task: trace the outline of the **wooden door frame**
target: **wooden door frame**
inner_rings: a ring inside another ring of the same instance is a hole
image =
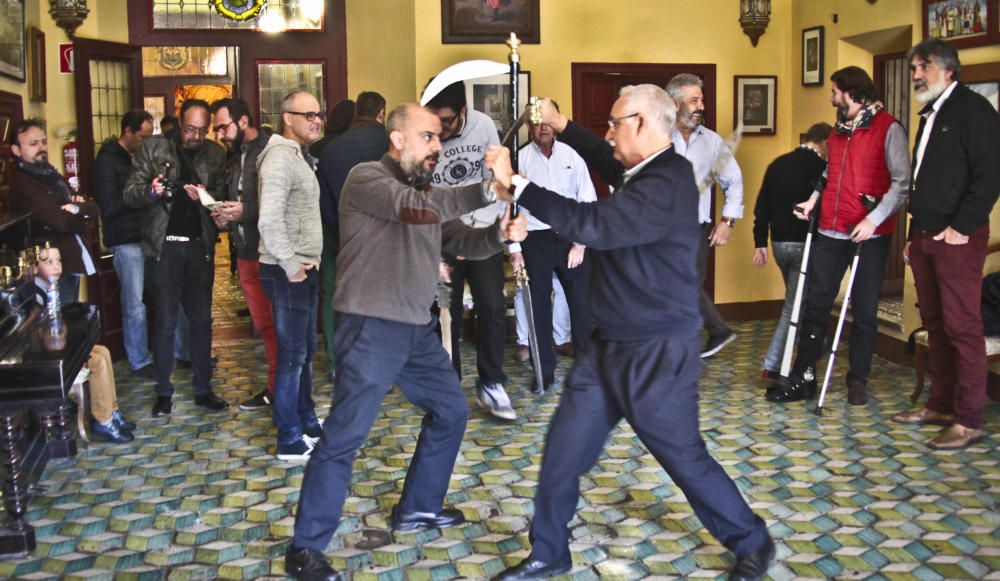
[[[905,272],[906,266],[903,257],[903,252],[908,225],[907,203],[904,203],[890,219],[896,220],[896,230],[892,237],[886,263],[886,268],[880,290],[880,296],[902,296],[905,285]],[[875,55],[873,59],[873,81],[881,99],[886,97],[880,93],[885,83],[884,66],[887,61],[900,58],[905,58],[907,51]],[[888,274],[894,270],[901,274],[895,278],[888,278]],[[901,121],[904,128],[909,127],[910,119],[906,119]],[[912,110],[912,95],[908,101]]]
[[[10,113],[11,121],[10,131],[13,131],[16,124],[23,120],[23,103],[21,95],[0,90],[0,111]],[[0,135],[3,139],[0,143],[0,156],[6,165],[1,169],[12,179],[14,169],[14,160],[8,143],[9,135]],[[7,214],[9,207],[10,182],[4,183],[0,178],[0,200],[0,214]]]

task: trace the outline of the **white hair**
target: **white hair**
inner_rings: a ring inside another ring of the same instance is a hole
[[[668,136],[676,124],[677,108],[676,103],[664,89],[654,84],[641,84],[639,85],[629,85],[622,88],[619,93],[620,97],[625,99],[631,108],[646,115],[650,122]]]

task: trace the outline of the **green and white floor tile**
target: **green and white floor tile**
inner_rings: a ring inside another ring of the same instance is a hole
[[[871,382],[873,395],[866,406],[848,407],[841,373],[836,373],[824,417],[814,417],[811,404],[774,405],[765,401],[758,370],[774,324],[755,322],[736,325],[741,339],[706,363],[700,387],[702,431],[708,446],[767,524],[778,545],[777,563],[769,570],[772,579],[1000,579],[1000,404],[988,404],[985,442],[958,453],[934,453],[924,445],[936,430],[891,424],[891,415],[906,408],[913,371],[875,358]],[[173,415],[163,419],[148,417],[154,395],[152,382],[136,380],[122,363],[116,365],[121,407],[139,425],[134,443],[84,445],[75,459],[50,463],[30,502],[29,517],[37,532],[38,548],[30,558],[0,562],[0,577],[18,579],[246,579],[283,577],[283,557],[294,519],[304,465],[277,461],[270,415],[267,411],[208,413],[192,404],[189,371],[178,371]],[[454,529],[392,535],[386,526],[419,431],[420,413],[395,390],[389,396],[366,444],[357,458],[344,521],[327,551],[334,564],[357,580],[489,578],[527,555],[530,518],[546,426],[558,402],[558,391],[542,397],[530,394],[531,370],[508,359],[509,390],[519,420],[505,423],[479,411],[472,393],[475,366],[470,345],[463,361],[471,416],[447,501],[462,510],[469,522]],[[707,533],[668,476],[646,452],[632,430],[624,423],[613,432],[597,465],[582,481],[583,494],[573,528],[573,579],[724,578],[734,558]],[[212,351],[220,360],[213,382],[217,393],[234,404],[258,391],[268,375],[260,342],[250,339],[217,340]],[[239,294],[220,269],[216,309],[236,310]],[[322,355],[315,365],[317,402],[322,415],[331,399]],[[561,359],[557,376],[563,377],[572,360]]]

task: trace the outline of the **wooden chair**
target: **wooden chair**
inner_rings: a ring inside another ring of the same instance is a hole
[[[928,332],[922,328],[914,334],[915,346],[913,365],[917,376],[917,381],[914,389],[910,397],[910,401],[915,404],[921,395],[924,386],[928,351]],[[987,336],[986,341],[986,352],[988,364],[1000,361],[1000,336]],[[990,244],[987,250],[987,262],[992,255],[1000,253],[1000,243]],[[987,267],[987,272],[991,272]]]

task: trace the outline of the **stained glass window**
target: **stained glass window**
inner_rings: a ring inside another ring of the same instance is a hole
[[[198,76],[227,76],[229,72],[230,52],[235,59],[235,47],[199,47],[177,46],[142,47],[143,75],[147,77]]]
[[[129,64],[125,62],[102,60],[90,60],[90,67],[93,137],[95,144],[94,152],[98,151],[102,142],[109,138],[119,136],[121,118],[129,110],[130,86]]]
[[[280,130],[280,105],[285,96],[294,91],[307,91],[316,97],[325,112],[326,104],[324,90],[323,67],[322,63],[284,62],[275,63],[258,63],[259,95],[259,103],[261,114],[261,123],[269,125],[276,130]]]
[[[224,17],[217,11],[214,0],[152,0],[153,12],[153,30],[197,29],[222,30],[226,29],[256,31],[261,30],[275,31],[282,30],[322,30],[325,7],[325,0],[267,0],[260,11],[259,16],[240,21]],[[220,0],[224,6],[237,15],[247,14],[260,0]]]

